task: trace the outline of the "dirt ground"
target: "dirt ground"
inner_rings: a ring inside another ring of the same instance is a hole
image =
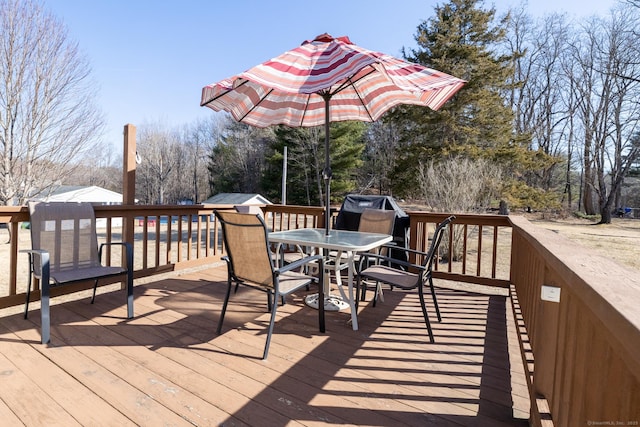
[[[529,216],[529,221],[539,226],[553,231],[584,246],[595,249],[603,255],[613,259],[621,264],[640,270],[640,219],[613,218],[611,224],[597,224],[590,220],[576,218],[554,219],[538,219]]]

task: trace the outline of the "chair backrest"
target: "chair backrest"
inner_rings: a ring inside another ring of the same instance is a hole
[[[437,252],[445,231],[448,226],[456,217],[452,215],[447,218],[438,224],[433,234],[430,247],[424,260],[423,259],[423,264],[425,268],[422,274],[423,281],[427,281],[427,276],[431,274],[432,269],[434,260],[437,255]]]
[[[358,231],[392,235],[395,221],[395,211],[391,210],[373,209],[366,208],[361,214]]]
[[[91,203],[63,202],[29,202],[30,220],[30,230],[33,249],[45,250],[49,252],[50,258],[50,273],[53,277],[56,273],[100,266],[96,228],[95,214]],[[39,263],[39,257],[35,257],[34,261]],[[36,264],[37,270],[42,267]]]
[[[361,213],[358,231],[375,233],[393,235],[393,231],[396,217],[395,211],[391,210],[375,209],[367,208]],[[382,248],[379,254],[387,255],[387,248]],[[371,253],[378,252],[379,248],[375,248],[369,251]]]
[[[258,206],[256,205],[235,205],[234,208],[238,213],[246,213],[250,214],[259,215],[264,219],[264,213],[262,209]]]
[[[273,266],[268,244],[268,238],[266,225],[260,215],[256,214],[241,213],[230,211],[220,211],[216,210],[215,214],[221,223],[224,241],[232,272],[238,279],[263,285],[269,287],[273,287]]]

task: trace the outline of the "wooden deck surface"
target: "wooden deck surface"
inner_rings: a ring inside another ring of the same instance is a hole
[[[350,329],[348,312],[327,313],[327,332],[318,333],[317,312],[303,305],[303,294],[295,295],[279,310],[268,360],[261,360],[268,321],[265,294],[246,288],[233,295],[221,335],[214,334],[226,285],[226,268],[219,267],[135,286],[135,319],[126,320],[125,291],[100,294],[93,306],[86,298],[52,306],[52,340],[49,346],[39,344],[39,311],[36,303],[27,321],[20,314],[0,317],[0,424],[4,426],[129,426],[294,426],[347,425],[370,426],[527,426],[529,399],[508,297],[441,288],[437,290],[443,318],[439,324],[432,315],[436,344],[429,344],[416,293],[385,292],[385,302],[372,307],[370,302],[361,303],[359,315],[360,331]]]

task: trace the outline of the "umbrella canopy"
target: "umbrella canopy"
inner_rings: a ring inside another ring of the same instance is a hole
[[[436,111],[463,86],[465,81],[441,72],[354,45],[347,37],[336,38],[324,33],[313,40],[307,40],[298,47],[235,76],[204,87],[202,91],[201,106],[207,106],[216,111],[228,111],[235,120],[258,127],[266,127],[279,124],[295,127],[305,127],[325,125],[325,168],[323,172],[326,191],[326,216],[325,229],[329,231],[329,197],[331,173],[329,154],[329,122],[334,121],[375,121],[391,108],[401,104],[423,105]]]

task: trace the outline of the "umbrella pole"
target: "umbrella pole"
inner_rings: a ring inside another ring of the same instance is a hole
[[[329,103],[331,96],[328,92],[322,95],[325,101],[325,166],[323,172],[323,178],[325,182],[325,193],[326,197],[325,208],[325,235],[329,235],[331,210],[330,209],[330,182],[332,177],[332,173],[330,165],[330,141],[329,128],[330,120]]]

